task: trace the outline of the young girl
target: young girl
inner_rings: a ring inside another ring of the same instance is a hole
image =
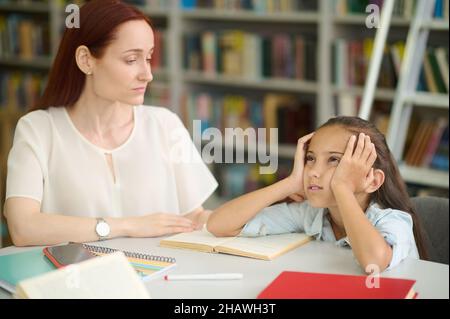
[[[373,124],[355,117],[337,117],[331,119],[314,132],[299,139],[295,159],[294,167],[290,176],[270,186],[242,196],[227,203],[217,209],[210,217],[207,224],[207,229],[216,236],[260,236],[293,232],[303,232],[320,240],[329,241],[336,241],[339,246],[350,245],[357,260],[366,272],[372,271],[375,264],[380,272],[395,266],[406,257],[419,258],[426,258],[426,253],[422,244],[421,229],[395,162],[389,150],[384,137]],[[296,198],[297,202],[289,204],[285,203],[269,206],[287,197]]]

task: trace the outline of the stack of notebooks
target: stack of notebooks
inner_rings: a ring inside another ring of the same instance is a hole
[[[44,254],[41,248],[34,249],[24,252],[0,256],[0,287],[11,293],[15,293],[15,288],[20,281],[47,273],[55,270],[56,268]],[[128,260],[141,278],[145,281],[156,277],[175,266],[176,262],[175,258],[169,257],[143,254],[123,251]],[[110,248],[93,246],[89,245],[84,245],[89,251],[95,255],[100,256],[111,254],[118,251]]]

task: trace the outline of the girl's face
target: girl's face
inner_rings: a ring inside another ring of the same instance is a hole
[[[151,28],[144,20],[137,20],[135,21],[129,21],[119,26],[114,39],[106,48],[103,56],[99,59],[95,61],[95,68],[92,77],[93,88],[94,92],[98,97],[115,102],[119,102],[130,105],[141,105],[144,101],[144,95],[148,84],[153,79],[151,71],[150,62],[154,46],[154,36]]]
[[[336,206],[336,202],[332,191],[330,185],[334,172],[340,160],[343,155],[350,137],[353,134],[340,126],[329,126],[322,128],[315,132],[309,144],[305,158],[304,181],[304,187],[307,198],[311,206],[321,208]]]

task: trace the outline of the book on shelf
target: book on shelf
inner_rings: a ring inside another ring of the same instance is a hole
[[[404,159],[405,163],[411,166],[422,167],[432,167],[445,170],[446,166],[448,170],[448,144],[448,122],[448,118],[444,117],[439,117],[435,119],[429,119],[413,120],[409,130],[405,151]],[[442,165],[435,165],[438,160]],[[433,165],[433,160],[435,161]]]
[[[298,139],[303,136],[313,131],[314,116],[312,111],[312,107],[307,103],[302,103],[295,95],[271,93],[273,94],[266,94],[263,101],[263,112],[266,131],[269,132],[271,128],[278,128],[278,139],[281,144],[291,144],[296,145]],[[271,141],[270,134],[267,134],[267,142]]]
[[[0,13],[0,58],[11,58],[15,59],[18,57],[29,61],[35,57],[46,57],[50,55],[50,38],[49,23],[47,18],[37,17],[30,18],[30,16],[16,13],[6,14]]]
[[[0,109],[20,110],[24,111],[36,103],[42,92],[46,81],[46,76],[38,72],[7,71],[7,70],[0,72],[0,92],[3,92],[0,96]]]
[[[266,287],[257,296],[258,299],[415,299],[418,295],[414,289],[415,280],[395,278],[378,277],[380,285],[376,286],[370,281],[370,277],[361,275],[350,275],[289,271],[283,271]]]
[[[122,252],[116,252],[105,256],[91,259],[21,281],[18,283],[14,297],[22,299],[26,298],[35,299],[89,299],[93,298],[102,299],[149,299],[150,296],[141,280]]]
[[[235,198],[249,192],[271,185],[276,182],[289,176],[292,170],[293,164],[293,159],[283,158],[279,158],[277,171],[273,174],[259,174],[260,164],[236,164],[226,165],[216,169],[216,176],[218,176],[221,182],[219,188],[219,193],[220,197],[230,199]]]
[[[207,75],[222,75],[247,79],[277,78],[315,81],[316,77],[315,63],[317,42],[312,38],[304,35],[294,35],[282,33],[272,34],[262,34],[247,32],[240,30],[221,30],[217,31],[207,31],[196,33],[184,33],[183,38],[183,66],[185,70],[201,72]]]
[[[245,11],[259,13],[289,13],[299,11],[313,11],[317,10],[317,5],[314,1],[302,0],[266,0],[262,1],[256,0],[232,0],[222,1],[200,0],[183,0],[181,4],[182,9],[186,10],[199,9],[231,10],[236,11]]]
[[[312,238],[303,233],[292,233],[276,235],[272,235],[259,237],[216,237],[211,234],[205,229],[187,233],[182,233],[160,240],[160,247],[188,249],[211,253],[222,253],[264,260],[272,260],[277,257],[310,241]]]

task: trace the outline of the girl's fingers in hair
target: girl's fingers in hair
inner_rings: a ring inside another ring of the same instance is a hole
[[[310,140],[314,134],[314,132],[311,133],[302,137],[298,139],[298,145],[300,144],[304,144]]]
[[[355,159],[359,159],[361,156],[363,152],[364,148],[365,139],[365,135],[364,133],[360,133],[358,139],[356,147],[354,151],[353,156]]]
[[[344,156],[351,157],[353,153],[355,143],[356,139],[356,136],[354,135],[352,135],[349,140],[347,144],[347,146],[345,152],[344,151]]]
[[[370,136],[366,135],[364,141],[364,148],[361,157],[362,160],[367,162],[367,161],[369,157],[372,152],[373,148],[372,147],[373,144],[371,143]]]
[[[372,167],[374,164],[377,158],[377,155],[375,146],[372,142],[370,149],[371,149],[369,156],[367,160],[367,165],[370,167]]]
[[[306,148],[306,146],[307,144],[314,134],[314,132],[311,133],[302,137],[298,139],[297,150],[297,154],[303,154]]]
[[[372,168],[370,169],[365,181],[364,185],[364,189],[365,189],[370,186],[374,179],[374,169]]]

